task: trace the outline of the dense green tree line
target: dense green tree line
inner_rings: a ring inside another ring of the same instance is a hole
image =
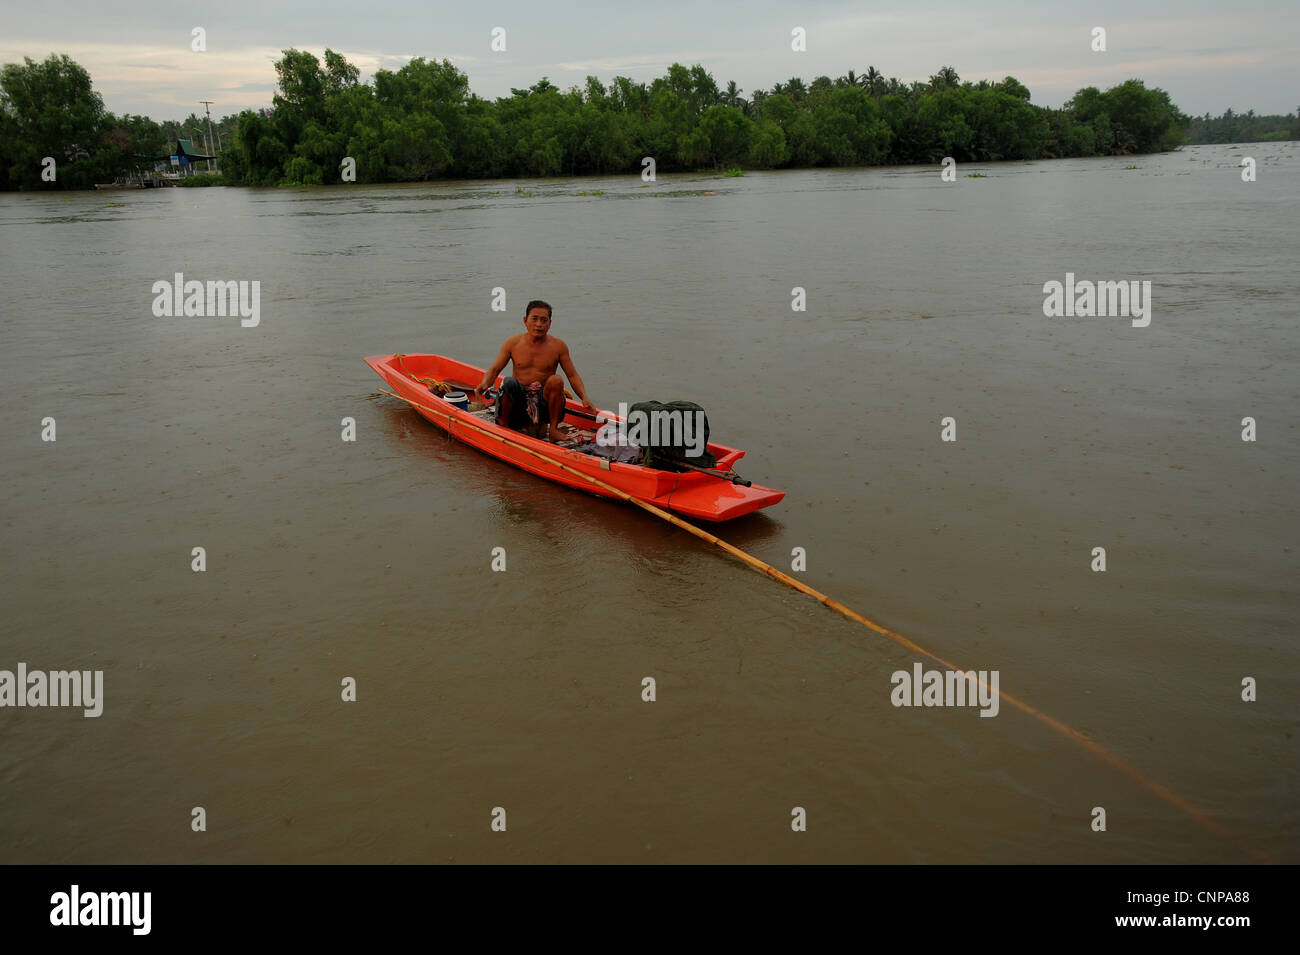
[[[491,102],[469,92],[468,78],[450,63],[415,59],[397,71],[379,70],[372,85],[359,83],[357,69],[328,49],[323,64],[309,53],[289,49],[277,64],[280,83],[272,111],[241,113],[234,143],[222,160],[226,181],[258,185],[339,182],[343,157],[355,159],[357,182],[386,182],[451,177],[547,176],[638,172],[646,155],[663,171],[743,165],[762,168],[934,163],[949,155],[960,162],[1137,153],[1171,149],[1183,142],[1185,120],[1164,92],[1134,79],[1106,91],[1084,88],[1060,111],[1032,106],[1028,89],[1010,76],[999,83],[966,83],[948,66],[925,82],[906,85],[875,70],[805,83],[798,76],[745,99],[733,81],[721,89],[704,67],[675,65],[648,85],[618,75],[609,86],[590,76],[583,87],[559,90],[546,79]]]
[[[0,72],[0,188],[89,188],[97,181],[109,180],[140,163],[136,157],[155,157],[166,151],[165,138],[158,124],[143,116],[117,116],[107,111],[99,94],[93,91],[88,71],[66,57],[52,55],[39,64],[26,57],[23,65],[6,64]],[[53,182],[42,178],[42,172],[50,167],[46,157],[53,159]]]
[[[1271,115],[1257,116],[1252,109],[1241,115],[1228,108],[1220,117],[1211,117],[1208,113],[1201,117],[1192,117],[1188,130],[1188,142],[1197,144],[1238,143],[1292,140],[1300,140],[1300,108],[1295,115]]]
[[[561,91],[547,79],[492,101],[470,93],[468,78],[448,61],[413,60],[397,70],[379,70],[372,83],[361,83],[358,69],[330,49],[323,58],[290,48],[276,64],[278,84],[271,108],[213,122],[223,147],[220,164],[226,182],[255,185],[338,183],[344,157],[354,159],[356,181],[366,183],[458,178],[636,173],[649,155],[660,172],[740,166],[764,168],[936,163],[948,155],[960,162],[1138,153],[1170,149],[1182,143],[1187,121],[1164,92],[1134,79],[1106,91],[1085,87],[1059,111],[1037,107],[1018,80],[963,82],[950,66],[923,82],[905,84],[874,70],[805,82],[797,77],[746,97],[733,81],[721,88],[702,66],[671,65],[665,75],[647,84],[616,75],[609,86],[590,76],[583,86]],[[89,182],[114,162],[129,164],[131,155],[161,154],[179,134],[201,143],[207,128],[205,116],[160,126],[140,117],[115,118],[105,112],[84,71],[68,58],[5,68],[0,105],[0,158],[11,185],[32,186],[40,171],[31,158],[54,149],[103,156],[65,184]],[[28,84],[44,90],[38,104],[27,103],[19,92]]]

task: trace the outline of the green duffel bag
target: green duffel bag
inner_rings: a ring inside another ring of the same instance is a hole
[[[629,409],[627,424],[628,440],[642,449],[642,464],[648,467],[673,471],[687,470],[681,466],[682,462],[700,467],[716,468],[717,460],[708,450],[709,426],[703,407],[690,401],[674,401],[668,402],[646,401],[634,403]]]

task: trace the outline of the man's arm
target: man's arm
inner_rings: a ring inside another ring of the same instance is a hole
[[[593,413],[598,410],[586,395],[584,385],[581,378],[578,374],[570,355],[567,345],[563,345],[560,357],[560,365],[578,398],[582,401],[585,409]]]
[[[506,340],[492,365],[485,374],[477,389],[480,392],[484,392],[493,386],[497,377],[511,360],[512,347],[515,341],[515,337]]]

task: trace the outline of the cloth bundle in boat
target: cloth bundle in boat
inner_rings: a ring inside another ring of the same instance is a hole
[[[605,445],[595,441],[586,441],[572,445],[569,449],[578,452],[607,459],[612,463],[635,464],[641,463],[641,450],[634,445]]]
[[[629,441],[642,447],[642,462],[644,466],[665,470],[682,470],[680,462],[711,468],[717,465],[716,459],[707,449],[710,428],[703,407],[690,401],[675,401],[667,402],[647,401],[634,403],[629,410],[627,424]],[[701,449],[699,454],[692,453],[695,448]],[[646,428],[643,436],[638,428]]]

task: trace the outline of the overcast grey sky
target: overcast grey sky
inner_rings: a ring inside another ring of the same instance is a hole
[[[666,0],[643,3],[435,3],[406,0],[252,2],[241,0],[192,5],[90,0],[5,3],[0,11],[0,63],[64,52],[86,68],[109,109],[169,120],[203,110],[197,101],[211,98],[214,117],[270,104],[276,80],[273,64],[284,48],[308,49],[320,56],[326,46],[344,54],[368,78],[379,68],[396,69],[413,57],[448,58],[469,76],[471,90],[490,99],[536,82],[543,74],[564,89],[594,74],[606,83],[617,74],[648,82],[674,61],[705,66],[721,86],[734,79],[745,93],[800,75],[805,81],[871,67],[906,81],[923,80],[947,64],[965,79],[1017,77],[1040,105],[1058,107],[1082,86],[1108,87],[1134,76],[1168,91],[1181,110],[1194,114],[1253,109],[1260,113],[1290,113],[1300,104],[1300,2],[1277,0],[1015,3],[1008,0],[850,3],[837,0],[721,2]],[[1091,51],[1091,30],[1099,25],[1107,30],[1107,53]],[[792,28],[807,29],[807,53],[791,51]],[[206,30],[207,53],[190,50],[193,27]],[[506,52],[491,52],[492,28],[506,29]]]

